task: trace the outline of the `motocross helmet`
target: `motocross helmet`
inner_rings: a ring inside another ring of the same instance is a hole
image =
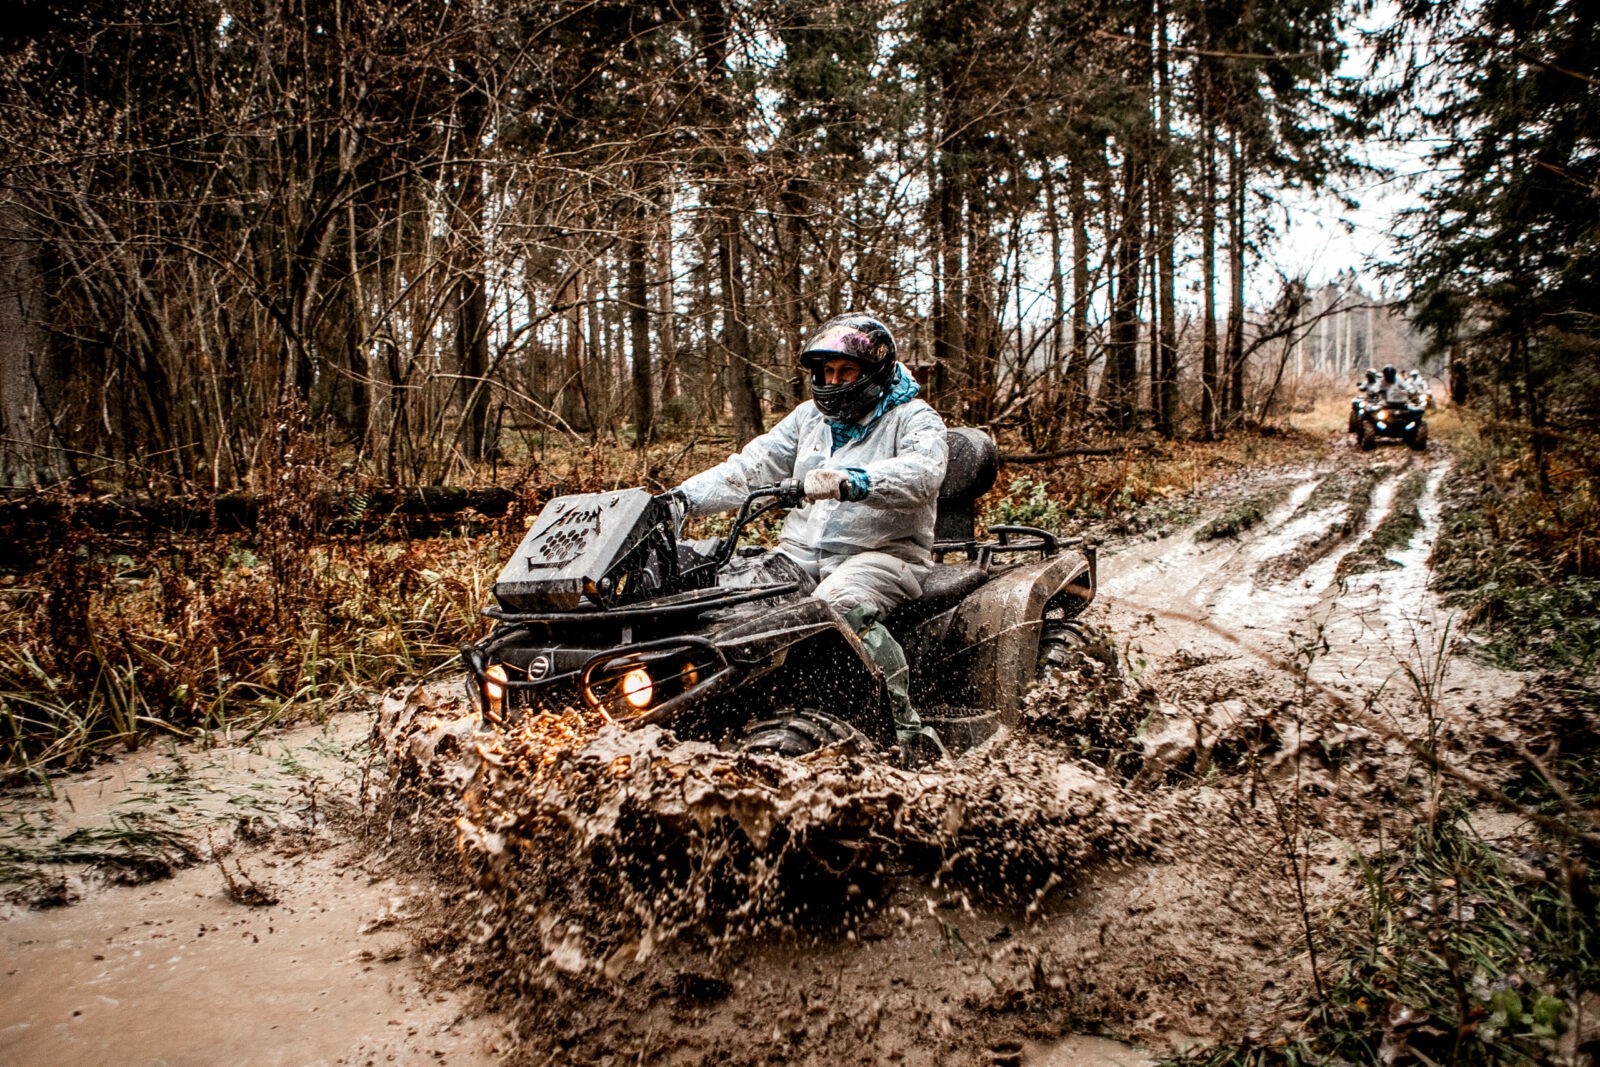
[[[1383,380],[1386,384],[1392,384],[1396,382],[1397,376],[1397,368],[1392,365],[1385,365],[1382,370]]]
[[[897,363],[897,350],[892,334],[885,325],[872,316],[860,313],[845,313],[826,322],[802,350],[799,361],[810,373],[812,395],[818,410],[830,420],[855,421],[871,411],[888,391]],[[848,359],[860,365],[860,373],[854,382],[828,385],[824,377],[824,367],[830,360]]]
[[[1367,384],[1370,385],[1375,384],[1378,380],[1379,375],[1376,370],[1370,368],[1365,371],[1365,379]]]

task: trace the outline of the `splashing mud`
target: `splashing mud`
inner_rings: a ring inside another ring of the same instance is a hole
[[[853,925],[882,907],[885,877],[913,875],[973,898],[1029,905],[1092,865],[1136,850],[1138,806],[1101,768],[1013,735],[999,736],[952,767],[912,773],[859,752],[826,752],[801,760],[723,751],[649,727],[630,730],[544,716],[513,732],[476,734],[471,719],[440,717],[466,708],[435,691],[421,690],[386,701],[379,725],[389,751],[399,753],[390,789],[394,803],[455,827],[464,864],[479,888],[485,943],[522,964],[518,984],[548,984],[560,975],[587,980],[616,979],[662,944],[689,939],[709,949],[776,933],[793,934],[820,922]]]

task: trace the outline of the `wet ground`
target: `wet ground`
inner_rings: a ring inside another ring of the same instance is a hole
[[[151,748],[91,771],[54,780],[50,791],[13,792],[0,798],[7,852],[34,856],[65,840],[102,854],[94,862],[36,866],[44,880],[15,889],[0,918],[0,1064],[397,1064],[495,1062],[499,1027],[467,1009],[468,998],[429,979],[429,959],[410,934],[409,920],[428,908],[427,887],[397,873],[361,839],[356,809],[369,724],[352,714],[327,727],[305,727],[254,743],[210,750]],[[191,844],[197,855],[174,856],[170,878],[128,862],[157,854],[162,833]]]
[[[1124,696],[1072,677],[1035,695],[1030,718],[1050,736],[1009,735],[944,769],[910,775],[847,754],[808,765],[746,763],[652,734],[604,735],[588,748],[547,760],[551,736],[528,736],[485,751],[450,726],[466,712],[448,685],[390,695],[383,715],[402,775],[375,774],[379,804],[361,814],[364,722],[288,735],[252,752],[143,753],[107,770],[56,782],[56,797],[5,797],[9,841],[35,849],[83,825],[168,826],[205,853],[167,879],[125,888],[73,873],[30,892],[77,903],[43,910],[13,903],[0,927],[0,1062],[513,1062],[1138,1064],[1201,1042],[1292,1034],[1303,1018],[1310,977],[1303,923],[1353,892],[1352,856],[1414,807],[1394,802],[1418,785],[1409,741],[1436,735],[1470,746],[1471,726],[1515,695],[1526,679],[1473,666],[1454,653],[1455,626],[1427,589],[1426,562],[1438,525],[1444,457],[1341,449],[1317,467],[1266,470],[1208,491],[1197,510],[1215,515],[1254,495],[1273,502],[1262,521],[1238,536],[1197,542],[1190,530],[1106,547],[1092,620],[1112,633],[1134,680]]]

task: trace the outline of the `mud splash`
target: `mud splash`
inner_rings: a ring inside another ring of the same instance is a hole
[[[947,900],[962,908],[995,904],[1031,913],[1054,891],[1076,884],[1086,871],[1144,850],[1146,814],[1139,801],[1099,768],[1044,744],[1005,733],[941,770],[906,772],[860,752],[826,751],[802,760],[727,752],[648,727],[633,730],[544,717],[510,733],[477,734],[465,703],[429,688],[386,699],[377,728],[393,761],[386,803],[399,836],[421,836],[443,857],[453,837],[474,923],[466,967],[489,985],[491,1000],[513,1001],[540,1032],[569,1025],[558,1006],[602,994],[615,997],[653,967],[652,956],[687,952],[712,963],[756,942],[789,943],[819,936],[853,941],[876,922],[911,923],[912,912]],[[920,903],[890,901],[905,883],[921,885],[931,895]]]

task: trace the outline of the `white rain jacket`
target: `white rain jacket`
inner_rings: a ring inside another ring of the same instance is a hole
[[[686,480],[679,488],[688,499],[691,513],[701,516],[736,509],[752,488],[790,478],[803,478],[811,469],[864,469],[869,483],[866,497],[858,501],[820,500],[790,510],[780,534],[780,549],[799,559],[879,550],[914,563],[930,563],[938,493],[945,475],[948,453],[945,423],[935,410],[923,400],[913,399],[889,408],[863,440],[846,443],[835,452],[830,423],[808,399],[780,422],[723,463]]]

